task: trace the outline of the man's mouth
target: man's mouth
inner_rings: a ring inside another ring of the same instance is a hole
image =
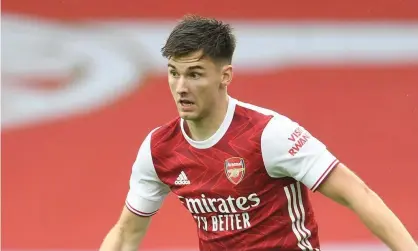
[[[182,105],[180,106],[187,106],[185,107],[190,106],[194,105],[194,102],[187,100],[180,100],[180,102],[178,102]]]

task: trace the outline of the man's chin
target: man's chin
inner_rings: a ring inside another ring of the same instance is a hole
[[[197,114],[193,112],[187,112],[179,111],[179,114],[180,118],[184,119],[185,120],[197,120],[198,118]]]
[[[180,113],[180,117],[185,120],[194,120],[195,116],[192,115],[194,114],[184,113]]]

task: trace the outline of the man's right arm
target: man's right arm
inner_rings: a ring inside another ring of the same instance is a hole
[[[170,190],[168,186],[161,181],[157,175],[152,159],[151,146],[151,132],[145,139],[140,148],[136,159],[133,165],[130,181],[130,188],[120,218],[107,235],[104,240],[99,251],[124,251],[137,250],[141,241],[146,233],[152,215],[156,214],[166,196]]]
[[[118,221],[109,232],[105,238],[100,248],[100,251],[134,251],[138,250],[139,245],[143,238],[148,228],[151,218],[152,217],[142,217],[137,215],[133,213],[125,206],[122,211],[121,215]]]

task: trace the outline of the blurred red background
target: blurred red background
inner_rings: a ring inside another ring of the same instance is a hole
[[[164,74],[150,73],[140,86],[121,99],[91,112],[59,119],[46,123],[2,130],[2,247],[21,249],[93,249],[99,246],[103,237],[116,220],[123,205],[128,186],[130,169],[141,141],[150,130],[176,115]],[[344,162],[366,180],[369,185],[378,192],[418,239],[418,207],[416,178],[418,174],[418,62],[406,64],[364,65],[341,65],[301,66],[266,70],[262,74],[241,72],[236,75],[230,92],[233,96],[244,101],[267,107],[287,115],[302,124],[325,143]],[[127,18],[176,19],[185,13],[194,13],[232,19],[255,20],[261,19],[295,21],[305,20],[326,20],[334,22],[359,21],[418,21],[418,2],[413,0],[400,1],[390,0],[383,2],[374,0],[342,2],[336,1],[273,1],[241,2],[237,0],[223,1],[197,1],[185,0],[173,2],[166,0],[153,1],[45,0],[3,0],[2,12],[17,13],[70,21],[82,19],[110,19]],[[193,220],[174,197],[170,196],[154,219],[148,235],[143,244],[144,248],[192,249],[197,247],[197,238]],[[376,242],[376,240],[360,223],[352,213],[315,193],[313,198],[320,226],[322,241],[328,243]]]

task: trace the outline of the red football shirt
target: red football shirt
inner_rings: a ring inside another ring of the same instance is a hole
[[[325,145],[292,120],[273,111],[244,103],[230,97],[227,113],[221,126],[213,136],[204,141],[194,141],[185,132],[183,119],[178,118],[152,131],[142,143],[132,170],[130,182],[130,190],[127,196],[126,207],[140,216],[151,216],[157,212],[167,194],[173,192],[195,220],[198,231],[200,251],[227,251],[320,250],[318,229],[308,195],[308,189],[314,191],[337,164],[338,160],[327,150]]]

